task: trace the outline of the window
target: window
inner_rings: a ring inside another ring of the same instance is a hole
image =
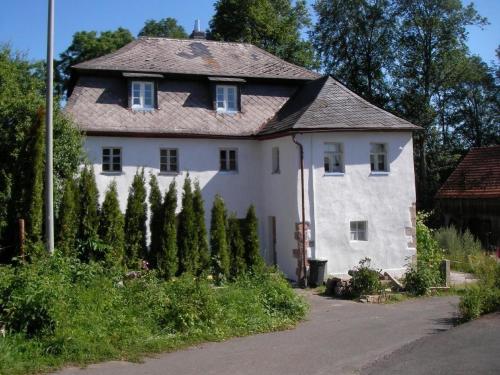
[[[275,174],[279,174],[280,172],[280,168],[279,147],[273,147],[272,150],[272,173]]]
[[[216,108],[218,112],[237,112],[237,88],[238,87],[234,86],[216,85]]]
[[[387,153],[387,148],[385,144],[379,143],[370,143],[370,163],[372,172],[388,172]]]
[[[131,89],[132,89],[131,97],[132,105],[132,109],[153,109],[154,103],[154,87],[152,82],[133,81]]]
[[[344,173],[343,149],[343,145],[340,143],[325,143],[324,162],[324,169],[325,173]]]
[[[122,168],[121,167],[121,148],[102,148],[102,172],[121,172]]]
[[[178,149],[160,149],[160,172],[165,173],[176,173],[179,171],[178,166]]]
[[[351,241],[367,241],[367,221],[351,221],[350,224],[350,237]]]
[[[235,149],[221,149],[220,152],[220,171],[237,171],[237,150]]]

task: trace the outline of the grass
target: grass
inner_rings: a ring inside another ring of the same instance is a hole
[[[281,275],[265,272],[255,275],[244,275],[220,288],[215,286],[205,278],[196,278],[187,275],[168,282],[159,279],[153,271],[138,279],[124,280],[121,270],[108,269],[97,263],[86,264],[72,259],[55,257],[24,266],[0,268],[0,320],[8,326],[6,338],[0,337],[0,375],[35,373],[53,370],[66,365],[83,365],[112,359],[137,361],[149,354],[174,350],[205,341],[219,341],[231,337],[291,328],[305,316],[308,307],[304,300],[295,293]]]

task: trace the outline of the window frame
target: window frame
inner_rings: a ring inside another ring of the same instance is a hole
[[[271,174],[279,174],[281,173],[280,168],[280,150],[279,146],[273,146],[271,150],[271,170],[272,168]]]
[[[323,159],[324,175],[345,175],[345,166],[344,145],[342,142],[325,142],[324,145]],[[328,170],[325,168],[325,160],[328,154],[333,154],[333,157],[331,159],[332,165],[333,163],[335,155],[340,155],[340,170],[336,171],[332,170],[333,166]],[[327,149],[329,145],[338,145],[340,151],[333,151]]]
[[[368,240],[368,221],[366,220],[351,220],[349,225],[350,235],[350,242],[367,242]],[[364,228],[362,229],[360,228],[360,224],[364,224]],[[355,226],[354,230],[353,228],[353,223]],[[364,236],[360,236],[361,232]]]
[[[215,84],[215,108],[218,113],[229,113],[229,114],[238,112],[238,85],[227,85]],[[234,89],[234,108],[229,108],[229,89]],[[219,88],[222,89],[222,100],[219,100]],[[223,107],[219,107],[219,103],[223,103]]]
[[[387,143],[379,142],[370,142],[370,147],[369,158],[370,168],[371,174],[376,174],[385,175],[390,172],[389,160],[388,155],[388,147]],[[373,147],[378,145],[382,145],[384,149],[384,152],[373,152]],[[383,155],[384,159],[383,161],[385,169],[379,169],[379,162],[378,157]],[[374,161],[372,166],[372,156]]]
[[[119,174],[123,173],[123,156],[122,147],[110,146],[104,146],[102,147],[101,148],[101,172],[104,174]],[[114,154],[114,150],[119,150],[119,156],[120,160],[119,165],[120,169],[118,170],[114,170],[114,165],[117,164],[113,162]],[[111,158],[109,162],[105,163],[103,157],[107,156]],[[108,163],[111,169],[109,170],[105,170],[104,165]],[[108,155],[104,155],[104,150],[110,150],[110,154]]]
[[[151,111],[155,109],[155,81],[150,81],[132,80],[130,87],[130,105],[132,110],[141,111]],[[146,86],[151,86],[151,105],[145,105],[146,98]],[[135,85],[139,85],[139,96],[135,96]],[[135,104],[134,101],[137,97],[139,100],[139,104]]]
[[[238,148],[230,147],[222,147],[218,149],[219,153],[219,173],[235,174],[239,172],[238,150]],[[235,168],[233,169],[222,169],[222,159],[221,154],[223,151],[226,152],[226,156],[225,161],[226,167],[230,167],[230,163],[229,152],[234,151],[235,153]]]
[[[179,149],[174,147],[160,147],[159,152],[159,170],[160,170],[159,174],[162,175],[176,175],[180,173],[180,164]],[[170,166],[171,162],[170,160],[172,157],[170,154],[171,150],[176,152],[176,170],[168,170]],[[166,162],[167,170],[163,170],[162,169],[162,157],[166,157]],[[167,151],[167,155],[163,156],[161,151]]]

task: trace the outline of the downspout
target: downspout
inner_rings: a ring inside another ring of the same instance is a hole
[[[304,152],[303,145],[295,139],[295,133],[292,136],[292,141],[299,147],[300,153],[300,159],[301,181],[301,205],[302,227],[302,259],[303,279],[299,281],[302,287],[307,287],[306,262],[306,243],[305,220],[305,198],[304,175]]]

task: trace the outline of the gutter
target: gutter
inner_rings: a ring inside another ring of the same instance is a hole
[[[302,259],[303,279],[299,281],[300,285],[305,288],[307,285],[306,262],[306,243],[305,220],[305,197],[304,174],[304,150],[302,144],[296,140],[296,136],[294,133],[292,136],[292,140],[299,148],[300,158],[301,180],[301,205],[302,227],[302,237],[301,239],[303,251],[302,252]]]

